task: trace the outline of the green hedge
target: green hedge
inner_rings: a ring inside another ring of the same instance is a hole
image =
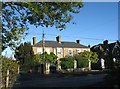
[[[64,69],[73,68],[74,66],[74,58],[73,57],[69,57],[67,58],[63,58],[59,59],[61,60],[61,68]]]
[[[84,58],[81,58],[77,59],[77,67],[80,68],[88,67],[89,63],[88,59]]]

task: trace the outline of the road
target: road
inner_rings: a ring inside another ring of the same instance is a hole
[[[30,75],[24,75],[20,76],[20,77],[15,83],[13,86],[13,89],[24,87],[81,87],[93,85],[104,81],[104,77],[108,74],[97,74],[93,75],[91,74],[84,76],[78,76],[68,77],[70,76],[66,77],[62,77],[58,76],[47,77],[38,75],[34,76],[29,74]]]

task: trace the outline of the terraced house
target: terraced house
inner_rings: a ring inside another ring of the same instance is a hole
[[[48,53],[48,55],[51,51],[52,52],[56,55],[59,57],[57,58],[62,58],[66,56],[73,56],[74,54],[78,54],[78,53],[86,51],[90,51],[90,48],[87,46],[80,44],[80,40],[76,40],[76,42],[69,42],[61,41],[61,36],[57,36],[56,39],[56,41],[54,41],[44,40],[45,41],[43,42],[43,40],[39,41],[40,42],[36,43],[36,37],[33,37],[33,48],[34,54],[39,54],[37,53],[42,54],[43,52],[43,51]],[[44,43],[44,51],[43,48],[43,43]]]

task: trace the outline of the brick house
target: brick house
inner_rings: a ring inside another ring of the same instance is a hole
[[[84,45],[80,44],[80,40],[76,40],[76,42],[67,42],[61,41],[61,36],[57,36],[56,39],[56,41],[52,41],[46,40],[44,42],[44,51],[48,53],[48,55],[51,51],[52,52],[56,55],[59,57],[57,58],[62,58],[68,55],[69,56],[73,56],[74,54],[78,54],[78,53],[86,51],[90,51],[90,48]],[[36,42],[36,37],[33,37],[33,48],[34,54],[39,54],[37,53],[42,54],[43,52],[43,41],[42,40],[37,43]]]

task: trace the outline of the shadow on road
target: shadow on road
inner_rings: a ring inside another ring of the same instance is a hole
[[[57,73],[48,75],[44,75],[37,73],[28,73],[20,74],[19,78],[17,80],[14,84],[12,89],[29,88],[27,87],[32,88],[47,88],[52,87],[50,88],[54,87],[56,88],[61,87],[61,88],[63,87],[70,88],[68,87],[73,88],[81,88],[79,87],[83,88],[92,87],[97,87],[97,89],[99,89],[99,87],[110,87],[108,86],[103,85],[105,84],[105,77],[109,75],[105,73],[94,73],[96,72],[88,73],[83,72],[85,73],[80,72],[82,73]]]

